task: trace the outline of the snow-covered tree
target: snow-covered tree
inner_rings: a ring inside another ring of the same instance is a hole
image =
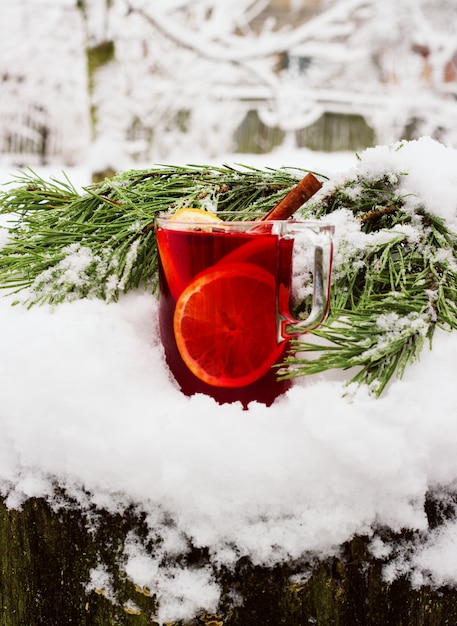
[[[245,100],[265,99],[271,91],[275,60],[280,35],[272,32],[255,33],[248,25],[265,7],[266,3],[241,0],[234,2],[173,2],[151,6],[149,2],[114,0],[106,11],[104,35],[88,3],[85,14],[89,41],[95,50],[102,37],[115,42],[115,52],[111,61],[97,68],[93,83],[94,122],[96,135],[102,144],[127,148],[131,155],[161,159],[190,150],[212,155],[231,148],[234,131],[247,112]]]
[[[123,167],[129,162],[172,160],[177,154],[212,156],[234,149],[234,134],[249,111],[255,110],[265,127],[279,129],[290,136],[317,121],[325,113],[362,114],[375,131],[379,144],[399,139],[406,133],[413,137],[426,133],[457,144],[457,133],[454,129],[457,89],[457,45],[454,34],[457,24],[457,6],[454,0],[444,0],[438,5],[431,0],[296,0],[288,3],[269,0],[168,0],[164,3],[136,0],[2,0],[2,23],[10,24],[0,42],[2,83],[2,120],[3,151],[20,111],[40,110],[55,141],[54,151],[69,158],[65,151],[78,155],[84,142],[89,143],[86,127],[91,123],[92,158],[101,166]],[[86,56],[89,75],[84,75]]]
[[[0,80],[1,88],[0,111],[0,152],[26,152],[29,159],[35,153],[37,160],[44,160],[53,153],[57,153],[68,163],[74,162],[82,158],[88,142],[88,119],[87,76],[80,14],[72,0],[2,0],[0,7],[1,36],[0,41]],[[17,154],[18,159],[24,158]]]
[[[429,0],[390,0],[380,3],[375,0],[345,0],[337,2],[326,2],[326,8],[315,19],[299,28],[292,34],[296,43],[290,47],[291,54],[310,60],[310,66],[303,78],[303,90],[307,92],[310,100],[317,107],[344,112],[356,111],[363,114],[375,129],[380,142],[398,139],[408,123],[415,122],[417,134],[442,134],[444,138],[455,142],[457,138],[454,134],[457,88],[456,73],[452,71],[457,49],[457,42],[454,35],[457,24],[457,5],[451,0],[442,1],[439,6]]]

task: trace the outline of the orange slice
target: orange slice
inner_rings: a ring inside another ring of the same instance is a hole
[[[271,259],[273,263],[276,261],[277,237],[268,235],[264,236],[255,236],[220,259],[219,263],[234,262],[248,262],[257,263],[264,265],[266,259]]]
[[[214,214],[208,211],[196,208],[182,208],[177,211],[171,216],[170,221],[176,221],[192,223],[202,223],[221,222],[222,220]]]
[[[172,255],[170,254],[168,240],[166,230],[159,228],[156,232],[156,237],[159,256],[166,283],[170,292],[176,301],[185,286],[184,278],[181,277],[173,261]]]
[[[283,243],[282,253],[278,251],[278,237],[267,234],[258,234],[253,239],[233,250],[218,261],[218,264],[222,264],[242,261],[244,262],[257,263],[274,273],[278,272],[276,263],[279,261],[286,264],[279,272],[280,276],[286,277],[290,276],[291,272],[290,265],[292,261],[291,257],[293,244],[291,240]],[[278,307],[281,314],[293,319],[289,311],[290,305],[290,283],[280,279],[278,294]],[[289,246],[289,256],[284,248],[285,246]]]
[[[267,373],[282,352],[282,346],[277,344],[276,291],[274,276],[262,268],[251,263],[236,262],[217,265],[204,271],[189,284],[178,299],[174,316],[174,331],[178,349],[185,363],[192,373],[207,384],[220,387],[242,387],[257,380]]]
[[[173,261],[173,257],[170,253],[166,233],[166,229],[159,228],[156,232],[159,253],[163,271],[169,290],[176,301],[185,286],[186,278],[180,275]],[[200,224],[220,223],[222,220],[210,212],[195,208],[182,208],[172,215],[168,223],[168,230],[172,229],[181,230],[181,225],[173,225],[174,222],[184,222],[189,224],[189,230],[194,230],[192,224],[196,224],[195,229],[200,230],[206,230],[206,227],[200,227]],[[210,226],[207,230],[211,231]]]

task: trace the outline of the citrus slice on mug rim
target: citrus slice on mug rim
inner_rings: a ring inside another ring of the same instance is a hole
[[[178,299],[174,315],[174,333],[178,349],[184,362],[192,373],[207,384],[219,387],[242,387],[254,382],[267,373],[282,353],[283,344],[277,342],[276,297],[276,288],[274,276],[263,268],[251,263],[235,262],[214,266],[202,272],[187,286]]]
[[[174,214],[170,216],[170,221],[173,222],[177,221],[181,222],[192,223],[204,223],[221,222],[222,220],[214,214],[208,211],[202,209],[189,207],[184,207],[177,210]]]

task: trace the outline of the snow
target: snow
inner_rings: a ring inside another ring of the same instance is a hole
[[[246,412],[240,405],[218,405],[207,396],[183,397],[166,369],[158,332],[157,303],[153,296],[138,290],[111,304],[91,298],[51,307],[11,307],[11,295],[0,299],[2,357],[0,361],[0,487],[9,507],[19,507],[28,497],[43,496],[54,502],[54,487],[57,482],[85,506],[91,503],[119,513],[132,503],[145,512],[150,534],[157,542],[157,553],[146,553],[144,539],[131,534],[125,547],[125,572],[134,583],[159,595],[159,621],[191,618],[199,610],[215,611],[220,594],[211,569],[232,564],[247,555],[254,563],[269,566],[308,554],[323,557],[337,553],[340,545],[358,533],[372,535],[371,553],[386,560],[385,575],[388,580],[405,573],[414,584],[457,585],[455,518],[431,531],[423,508],[427,492],[443,496],[454,491],[457,479],[457,399],[455,393],[457,334],[437,329],[432,350],[424,349],[420,361],[408,367],[402,380],[395,380],[378,400],[365,389],[344,386],[351,374],[340,371],[297,380],[290,391],[269,408],[254,402]],[[248,164],[305,167],[328,174],[334,183],[354,171],[373,172],[386,168],[408,172],[405,192],[419,196],[427,209],[443,217],[457,230],[457,151],[425,137],[402,146],[380,146],[366,150],[358,158],[351,154],[323,155],[301,150],[235,159]],[[376,528],[420,531],[423,540],[399,552],[377,535]],[[190,545],[209,549],[212,567],[177,567],[172,557],[186,552]],[[109,576],[101,563],[93,573],[87,589],[103,587],[109,596]],[[84,185],[87,173],[80,169],[68,174],[75,184]],[[0,178],[10,181],[12,173],[4,169]],[[340,213],[337,234],[346,224]],[[60,175],[50,168],[43,175]]]
[[[125,158],[149,159],[158,162],[174,162],[176,154],[187,152],[197,145],[213,156],[233,149],[234,137],[249,111],[256,110],[261,121],[286,131],[301,131],[324,113],[362,115],[375,132],[378,143],[387,143],[403,137],[407,126],[414,135],[429,134],[456,145],[455,114],[456,82],[452,78],[457,12],[455,0],[429,1],[391,0],[380,3],[373,0],[337,0],[290,3],[291,19],[278,23],[261,15],[270,2],[246,0],[179,0],[162,3],[139,0],[81,3],[44,0],[3,0],[0,6],[1,22],[7,24],[0,39],[2,90],[0,143],[20,164],[25,149],[51,157],[58,155],[68,165],[89,157],[100,167],[118,167]],[[326,138],[341,146],[351,132],[344,122]],[[88,77],[86,49],[92,50],[91,61],[103,64]],[[278,73],[278,56],[288,55],[289,68]],[[107,161],[100,160],[99,144]],[[96,52],[107,52],[105,62]]]

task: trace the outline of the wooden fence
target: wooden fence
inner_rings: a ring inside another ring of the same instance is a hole
[[[14,106],[2,107],[0,129],[0,154],[7,155],[9,161],[15,164],[46,164],[51,156],[58,154],[58,146],[56,142],[58,131],[52,127],[47,112],[43,107],[34,105],[23,108],[19,103]]]

